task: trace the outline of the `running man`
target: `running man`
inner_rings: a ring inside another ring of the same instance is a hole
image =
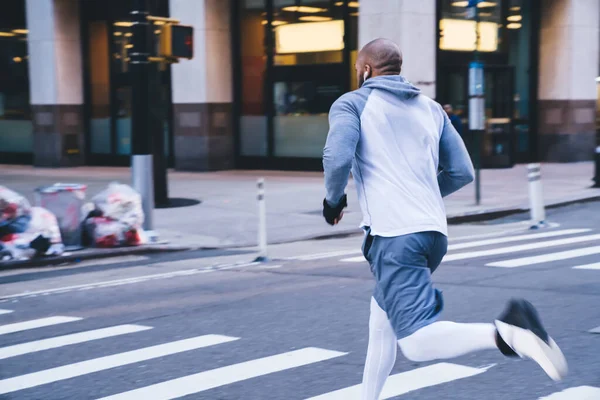
[[[534,307],[526,300],[511,300],[502,314],[492,323],[476,323],[470,324],[439,321],[443,306],[442,294],[432,285],[431,275],[439,265],[447,250],[447,223],[443,198],[473,181],[473,167],[463,142],[440,105],[424,95],[401,75],[402,55],[398,46],[390,40],[378,39],[366,45],[360,52],[356,64],[359,89],[341,96],[332,106],[329,117],[330,126],[323,157],[326,191],[323,214],[329,225],[340,223],[347,203],[345,192],[351,170],[356,185],[363,218],[362,227],[366,232],[362,250],[371,267],[376,283],[370,307],[369,342],[363,380],[363,400],[377,400],[396,359],[397,345],[408,360],[423,362],[457,357],[480,350],[495,349],[508,356],[534,359],[553,380],[561,380],[567,374],[567,363],[560,349],[545,330]]]

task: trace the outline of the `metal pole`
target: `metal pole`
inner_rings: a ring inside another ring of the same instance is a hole
[[[528,164],[528,180],[530,203],[530,210],[532,222],[533,223],[532,228],[539,228],[545,224],[545,210],[542,187],[541,176],[541,168],[540,164]]]
[[[150,54],[150,26],[147,20],[148,12],[148,0],[133,0],[133,8],[130,13],[132,22],[132,47],[129,52],[129,64],[132,88],[132,181],[134,189],[139,192],[142,198],[142,204],[145,216],[143,229],[149,232],[149,237],[153,238],[153,214],[154,204],[153,181],[153,165],[152,146],[149,122],[150,107],[149,78],[150,63],[148,58]]]
[[[600,146],[597,146],[595,150],[595,175],[594,179],[595,183],[593,186],[595,188],[600,188]]]
[[[267,237],[266,212],[264,178],[260,178],[257,182],[258,196],[257,196],[259,216],[258,239],[259,255],[255,261],[260,262],[268,262],[267,245]]]
[[[479,54],[478,49],[480,41],[479,26],[480,19],[477,5],[480,1],[472,1],[469,5],[469,10],[475,22],[475,27],[476,39],[474,53],[474,62],[471,63],[469,77],[470,82],[469,97],[469,128],[471,132],[471,136],[474,140],[475,149],[473,154],[475,171],[475,201],[478,206],[481,201],[481,184],[480,180],[481,158],[481,137],[484,131],[484,110],[485,106],[484,99],[484,87],[483,66],[479,59]]]

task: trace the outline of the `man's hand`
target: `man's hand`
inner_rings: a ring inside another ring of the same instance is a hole
[[[328,224],[333,225],[331,226],[338,224],[341,220],[343,216],[343,210],[347,205],[347,197],[345,194],[340,201],[337,206],[331,207],[325,199],[323,202],[323,215]]]

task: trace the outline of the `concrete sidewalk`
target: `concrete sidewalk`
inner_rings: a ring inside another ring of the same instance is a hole
[[[171,198],[199,199],[201,204],[188,207],[155,210],[155,227],[161,238],[177,246],[197,247],[218,247],[251,246],[256,245],[257,229],[256,178],[266,177],[266,193],[269,243],[278,243],[331,235],[356,233],[361,218],[353,183],[348,189],[349,207],[342,223],[334,228],[327,225],[321,216],[321,206],[324,193],[322,173],[308,173],[265,171],[224,171],[226,172],[203,173],[169,172],[169,194]],[[528,209],[527,166],[520,165],[510,169],[482,171],[482,205],[474,206],[474,184],[445,199],[450,220],[461,221],[473,216],[477,219],[488,218],[495,213],[524,211]],[[0,166],[0,184],[24,194],[33,201],[34,188],[56,182],[88,184],[88,199],[112,181],[130,183],[130,172],[128,168],[85,167],[62,169],[45,169],[22,166]],[[600,189],[591,189],[594,164],[587,163],[547,164],[541,166],[545,203],[550,206],[600,197]]]

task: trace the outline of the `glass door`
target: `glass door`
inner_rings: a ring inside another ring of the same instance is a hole
[[[129,165],[131,152],[131,121],[132,99],[129,65],[129,54],[133,49],[130,15],[131,1],[113,0],[108,2],[101,0],[88,0],[82,7],[82,28],[84,40],[84,59],[86,80],[87,152],[90,163],[100,165]],[[171,166],[173,162],[171,123],[172,111],[170,106],[171,102],[170,67],[162,65],[157,73],[151,73],[151,85],[153,89],[151,118],[159,125],[164,137],[160,141]],[[167,15],[168,5],[167,0],[153,0],[153,7],[157,15]],[[157,26],[154,32],[157,37],[160,33]]]
[[[480,141],[482,156],[482,167],[487,168],[503,168],[512,167],[515,162],[514,107],[514,68],[510,66],[496,66],[484,65],[486,130]],[[438,98],[445,104],[451,105],[455,114],[461,119],[462,127],[461,135],[472,157],[474,156],[476,139],[468,129],[468,65],[460,66],[447,67],[441,72],[438,82]]]
[[[484,69],[485,87],[486,129],[482,143],[482,167],[487,168],[505,168],[515,166],[515,148],[513,104],[514,88],[514,68],[509,66],[496,67],[491,66]]]
[[[320,169],[322,153],[328,131],[328,112],[334,101],[345,92],[356,88],[353,61],[356,57],[357,49],[358,11],[359,1],[303,0],[245,0],[239,2],[235,11],[237,21],[234,25],[236,41],[236,85],[235,106],[238,117],[236,133],[238,165],[249,168]]]

